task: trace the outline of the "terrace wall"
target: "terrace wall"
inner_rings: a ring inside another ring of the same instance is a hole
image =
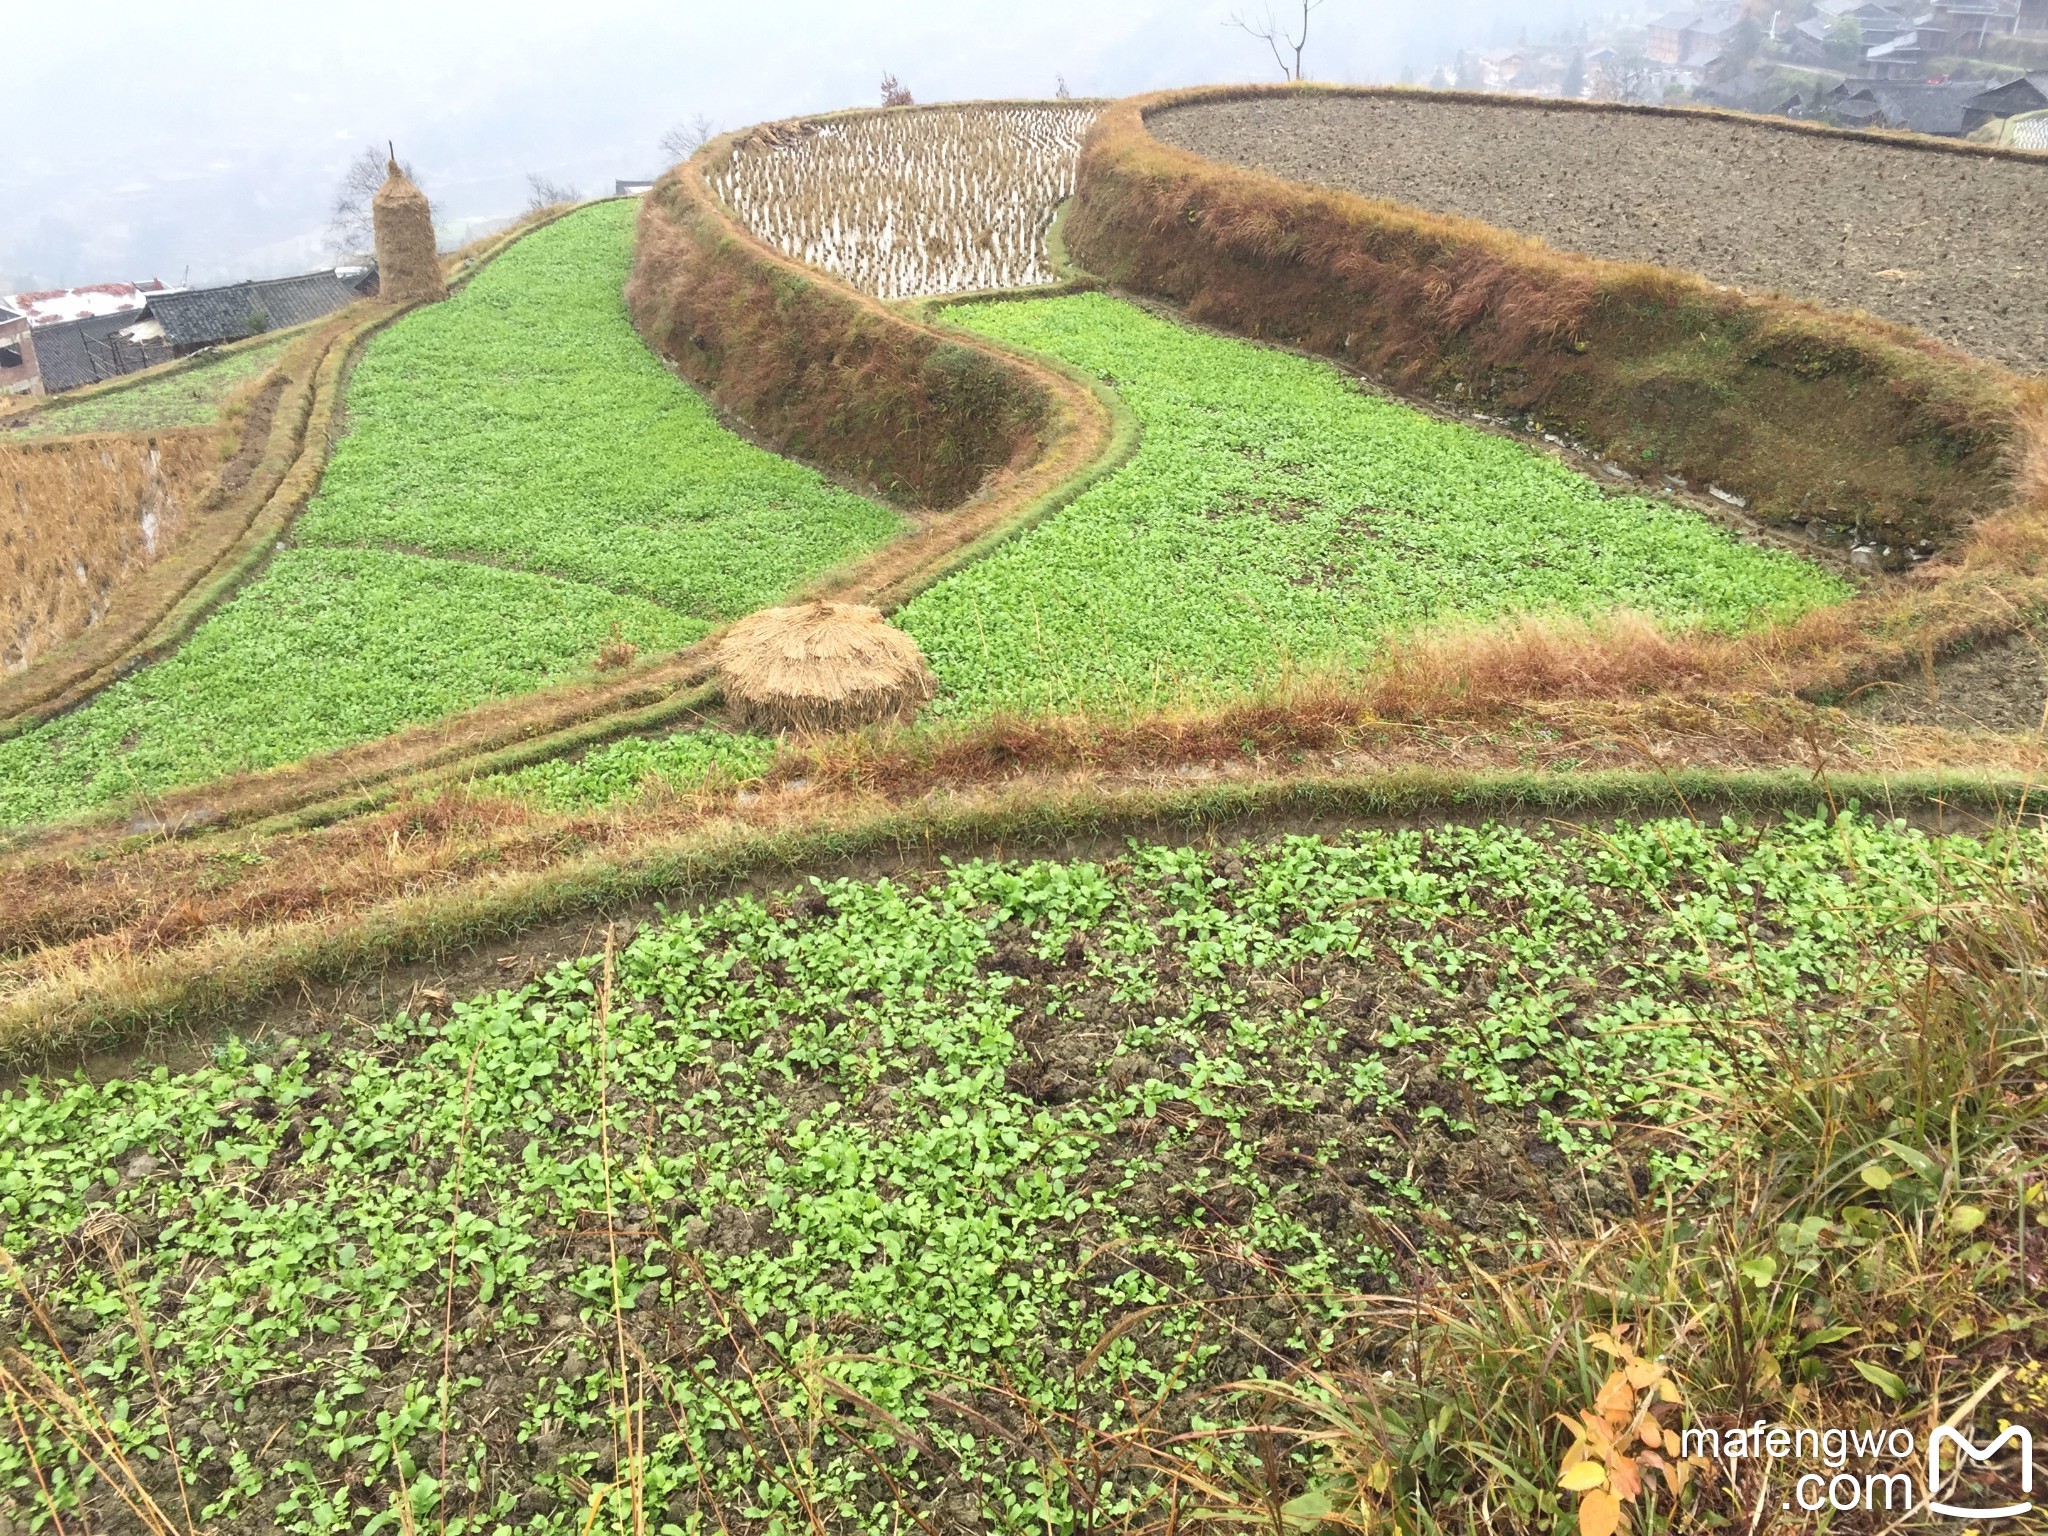
[[[0,670],[13,672],[100,619],[121,581],[168,555],[187,534],[217,479],[220,433],[214,428],[192,428],[138,436],[110,434],[0,443]]]
[[[1948,541],[1968,522],[2000,505],[2008,491],[2018,380],[1901,326],[1779,299],[1752,297],[1676,271],[1572,256],[1488,226],[1212,162],[1152,137],[1146,115],[1186,103],[1242,99],[1295,86],[1166,92],[1111,106],[1086,142],[1065,234],[1074,258],[1114,284],[1175,302],[1195,320],[1325,354],[1398,386],[1489,410],[1540,414],[1636,471],[1657,470],[1712,482],[1746,497],[1763,517],[1860,529],[1891,542]]]
[[[625,295],[635,323],[652,348],[767,444],[912,504],[944,509],[966,501],[995,472],[1028,466],[1044,452],[1059,411],[1041,380],[1006,357],[915,322],[770,250],[726,214],[704,180],[704,170],[732,154],[730,137],[664,175],[643,201],[634,270]]]

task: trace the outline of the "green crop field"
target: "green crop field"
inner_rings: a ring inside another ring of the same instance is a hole
[[[1281,838],[1213,850],[1135,845],[1111,863],[969,863],[899,880],[842,881],[670,915],[616,954],[563,966],[538,982],[332,1038],[223,1043],[205,1069],[19,1086],[0,1098],[0,1229],[91,1402],[171,1509],[164,1401],[199,1529],[249,1532],[907,1529],[902,1510],[943,1500],[950,1527],[1045,1533],[1128,1512],[1152,1494],[1140,1471],[1075,1501],[1032,1427],[1073,1409],[1112,1431],[1155,1404],[1184,1427],[1203,1386],[1297,1358],[1354,1290],[1386,1291],[1482,1242],[1499,1258],[1687,1187],[1717,1147],[1713,1108],[1728,1087],[1793,1055],[1821,1063],[1851,1020],[1881,1020],[1918,978],[1936,907],[2001,881],[1999,849],[1850,814],[1755,826],[1674,820],[1600,830],[1486,827]],[[79,1462],[49,1423],[32,1417],[33,1474],[21,1439],[0,1434],[0,1491],[75,1507]],[[642,1424],[647,1521],[636,1527],[614,1443]],[[0,1313],[21,1349],[68,1383],[53,1340],[19,1308]]]
[[[10,429],[30,435],[94,432],[128,432],[209,424],[217,420],[224,397],[271,366],[295,337],[286,335],[259,345],[200,361],[155,380],[69,402],[56,402],[25,417]]]
[[[621,292],[630,261],[635,205],[629,201],[598,204],[523,239],[494,261],[449,303],[422,310],[373,343],[350,379],[348,436],[338,445],[320,494],[295,531],[302,542],[383,545],[512,565],[640,596],[709,622],[737,617],[776,598],[809,575],[872,548],[902,527],[896,512],[833,486],[816,472],[740,440],[651,354],[629,323]]]
[[[591,664],[612,629],[648,651],[675,647],[882,542],[902,526],[901,516],[739,438],[648,352],[630,325],[620,293],[631,255],[632,205],[609,202],[570,216],[517,242],[448,302],[415,312],[372,340],[349,383],[347,431],[286,552],[172,658],[115,685],[82,709],[0,744],[0,824],[37,820],[346,745],[573,673]]]
[[[587,664],[613,623],[623,639],[654,651],[688,642],[703,626],[652,604],[594,587],[462,562],[440,562],[426,580],[415,557],[381,551],[310,548],[282,553],[263,576],[167,660],[112,685],[88,708],[0,746],[0,821],[28,821],[68,807],[65,796],[111,800],[125,791],[204,780],[228,765],[283,762],[396,730],[494,696],[515,693]]]
[[[1245,342],[1201,334],[1104,295],[960,306],[948,315],[974,331],[1053,354],[1115,385],[1140,421],[1144,436],[1134,460],[1040,526],[913,600],[899,616],[950,691],[942,710],[1122,709],[1227,695],[1273,681],[1291,669],[1361,663],[1392,633],[1512,613],[1640,610],[1672,623],[1728,629],[1795,613],[1846,595],[1845,583],[1787,555],[1748,546],[1691,511],[1640,497],[1609,498],[1582,475],[1525,447],[1363,392],[1332,367]]]
[[[697,786],[715,778],[738,782],[760,775],[774,758],[775,746],[769,739],[705,729],[651,739],[631,737],[597,747],[576,760],[558,759],[477,781],[479,792],[510,794],[557,811],[593,808],[624,802],[658,785],[673,790]]]

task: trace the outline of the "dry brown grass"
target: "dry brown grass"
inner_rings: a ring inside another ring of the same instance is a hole
[[[939,688],[915,641],[887,623],[876,610],[861,605],[815,601],[803,605],[765,609],[732,626],[715,652],[726,702],[738,726],[769,731],[829,732],[884,722],[908,722]]]
[[[219,467],[219,431],[203,427],[136,435],[108,434],[0,443],[0,670],[14,671],[103,618],[126,578],[164,558],[181,544],[204,509]]]

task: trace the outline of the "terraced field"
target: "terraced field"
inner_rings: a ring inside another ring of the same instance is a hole
[[[1286,1362],[1347,1315],[1342,1295],[1409,1283],[1476,1244],[1511,1254],[1686,1186],[1721,1151],[1709,1109],[1734,1080],[1812,1057],[1916,986],[1929,906],[1997,878],[1999,854],[1852,815],[1762,827],[1677,820],[1591,831],[1472,828],[1273,839],[1212,850],[1138,844],[1112,863],[966,863],[909,880],[845,880],[673,914],[610,956],[569,963],[537,982],[326,1038],[227,1044],[203,1070],[94,1084],[31,1084],[0,1097],[0,1220],[48,1331],[18,1315],[15,1383],[68,1380],[62,1346],[147,1495],[215,1532],[712,1530],[734,1521],[893,1532],[909,1510],[997,1532],[1067,1530],[1099,1503],[1136,1522],[1163,1515],[1163,1481],[1114,1437],[1170,1434],[1234,1409],[1217,1384]],[[36,1470],[65,1520],[113,1506],[114,1489],[88,1476],[30,1390],[30,1440],[0,1438],[0,1509]]]
[[[0,418],[0,433],[11,431],[30,436],[91,432],[131,432],[215,423],[225,398],[269,368],[296,338],[286,335],[201,360],[148,382],[71,401],[59,400],[11,421]]]
[[[1078,147],[1097,109],[1083,104],[1049,103],[948,107],[867,114],[760,130],[745,136],[711,182],[753,231],[781,251],[885,299],[1040,285],[1058,281],[1045,240],[1059,204],[1071,193]]]
[[[1600,258],[1652,262],[1758,291],[1778,291],[1840,309],[1863,309],[2027,373],[2048,372],[2048,263],[2032,225],[2011,210],[2048,201],[2048,158],[1962,156],[1931,147],[1814,136],[1753,120],[1571,110],[1506,100],[1479,103],[1402,94],[1306,93],[1297,97],[1194,103],[1158,113],[1148,125],[1159,139],[1209,158],[1480,221]]]
[[[1,851],[0,1140],[0,1534],[140,1529],[162,1536],[838,1536],[1155,1536],[1229,1530],[1588,1536],[1766,1528],[1781,1493],[1763,1459],[1693,1455],[1679,1432],[1766,1421],[1867,1427],[2048,1414],[2040,1216],[2048,1206],[2048,840],[2031,808],[2048,744],[1881,725],[1816,701],[1871,666],[1944,646],[2046,602],[2048,420],[2010,378],[1951,353],[1652,273],[1624,296],[1689,316],[1656,348],[1714,351],[1769,328],[1801,427],[1815,399],[1881,401],[1824,466],[1899,444],[2011,464],[2013,500],[1909,575],[1843,578],[1666,499],[1607,490],[1522,442],[1409,407],[1323,362],[1186,325],[1100,292],[953,306],[942,316],[1009,355],[875,301],[1049,277],[1045,233],[1092,105],[876,113],[751,131],[660,185],[633,284],[648,336],[755,432],[836,465],[951,466],[908,536],[846,578],[917,640],[945,686],[931,722],[780,743],[731,733],[697,655],[495,717],[441,761],[376,750],[150,808],[149,836],[70,828]],[[321,490],[263,572],[166,659],[0,747],[0,825],[28,822],[318,752],[691,639],[910,528],[909,519],[736,436],[639,341],[621,300],[636,209],[613,202],[543,227],[366,347]],[[1304,246],[1261,301],[1318,292],[1329,354],[1353,357],[1343,309],[1411,302],[1447,333],[1441,376],[1495,410],[1506,307],[1568,388],[1577,358],[1669,380],[1672,356],[1569,331],[1581,262],[1483,263],[1432,224],[1369,285]],[[1303,197],[1148,146],[1124,103],[1068,227],[1193,313],[1279,336],[1246,301],[1268,236]],[[1606,452],[1696,474],[1622,425]],[[45,1077],[37,1051],[141,1048]],[[870,297],[762,258],[758,236]],[[1605,630],[1494,622],[1631,614]]]
[[[1515,613],[1641,611],[1673,624],[1728,629],[1789,616],[1844,595],[1843,582],[1791,556],[1746,545],[1693,512],[1653,499],[1607,496],[1581,475],[1524,447],[1365,393],[1330,366],[1181,326],[1104,295],[960,306],[948,316],[979,333],[1049,353],[1115,385],[1144,432],[1136,458],[1052,519],[909,603],[899,617],[949,689],[946,711],[1131,709],[1219,698],[1269,685],[1293,670],[1354,666],[1370,659],[1391,634]]]
[[[0,744],[0,824],[35,820],[343,746],[586,669],[613,637],[650,652],[674,648],[893,534],[901,517],[737,437],[647,352],[628,322],[619,292],[630,255],[632,205],[605,203],[520,240],[447,303],[413,313],[372,341],[350,381],[348,434],[337,446],[319,492],[263,575],[170,659],[111,686],[86,707]]]

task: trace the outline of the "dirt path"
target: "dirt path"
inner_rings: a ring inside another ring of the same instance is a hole
[[[2026,372],[2048,372],[2048,249],[2037,210],[2048,206],[2048,155],[2037,164],[1813,135],[1708,118],[1587,112],[1516,102],[1485,105],[1442,99],[1306,95],[1175,107],[1147,120],[1157,138],[1213,159],[1479,220],[1601,258],[1646,261],[1702,274],[1713,281],[1871,312]]]

